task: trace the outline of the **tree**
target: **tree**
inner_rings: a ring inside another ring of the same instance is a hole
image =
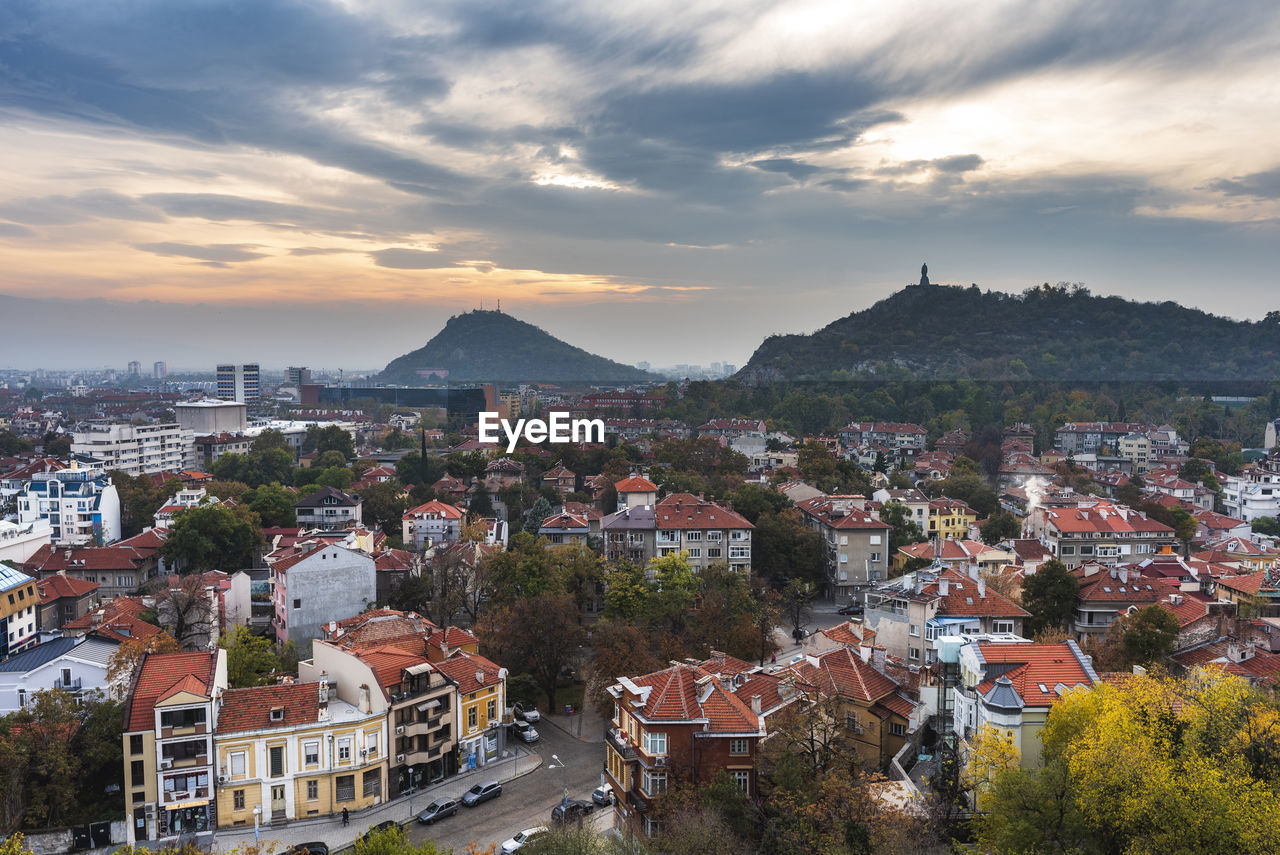
[[[263,527],[296,527],[296,516],[295,503],[298,498],[295,492],[282,486],[279,482],[272,482],[246,492],[242,498],[253,513],[257,514]]]
[[[1170,509],[1169,513],[1175,537],[1183,544],[1184,556],[1189,555],[1189,543],[1196,535],[1198,528],[1198,520],[1189,514],[1186,510],[1179,506]]]
[[[1253,519],[1251,523],[1252,530],[1257,533],[1275,537],[1280,537],[1280,522],[1275,517],[1265,516],[1261,516]]]
[[[287,438],[283,432],[273,429],[265,429],[251,442],[250,453],[262,453],[274,449],[282,450],[292,454],[292,448]]]
[[[616,682],[619,676],[637,676],[650,673],[662,667],[663,663],[651,650],[649,638],[644,630],[630,621],[606,619],[598,622],[592,629],[591,645],[594,652],[588,672],[586,699],[603,718],[613,718],[614,700],[606,690]]]
[[[487,489],[482,484],[477,486],[475,493],[471,497],[468,508],[471,513],[482,517],[492,517],[495,513],[491,497]]]
[[[988,724],[983,726],[974,740],[966,758],[961,777],[961,788],[972,797],[974,806],[980,809],[984,807],[983,798],[985,793],[999,774],[1018,767],[1018,751],[996,728]]]
[[[269,685],[273,676],[283,670],[281,660],[273,645],[267,638],[255,634],[246,626],[238,626],[220,637],[219,646],[227,650],[227,668],[229,685],[234,688]]]
[[[884,504],[881,508],[879,513],[880,519],[891,526],[889,538],[888,554],[892,559],[902,547],[926,540],[920,525],[913,520],[910,510],[906,505],[899,502],[890,501]]]
[[[168,581],[158,580],[150,586],[155,599],[157,616],[161,625],[179,644],[184,651],[204,650],[209,648],[212,635],[219,618],[217,600],[212,585],[205,580],[202,574],[191,574]]]
[[[337,451],[341,456],[343,464],[356,456],[353,439],[348,431],[337,425],[329,425],[323,426],[313,425],[308,428],[303,441],[302,450],[304,454],[314,451],[318,451],[322,454],[327,451]]]
[[[983,798],[983,811],[974,815],[971,825],[981,850],[997,853],[1078,852],[1094,851],[1092,835],[1080,811],[1072,790],[1070,772],[1064,762],[1055,759],[1036,769],[1011,768],[995,773]]]
[[[402,534],[401,518],[409,506],[409,498],[395,481],[388,481],[369,485],[361,490],[362,514],[365,525],[370,526],[377,525],[386,535],[399,538]]]
[[[393,825],[385,828],[372,829],[356,839],[352,849],[353,855],[448,855],[449,850],[442,850],[432,839],[416,844],[410,841],[407,833],[404,828],[398,825]]]
[[[312,463],[311,468],[321,469],[334,468],[348,468],[348,458],[338,451],[330,449],[322,452],[317,457]]]
[[[753,568],[756,574],[770,580],[776,587],[783,587],[790,579],[797,579],[817,585],[825,578],[825,550],[820,533],[805,525],[799,511],[794,508],[787,508],[779,512],[766,511],[758,517],[753,535]]]
[[[1016,516],[1007,512],[1000,512],[991,515],[980,527],[980,536],[983,542],[988,545],[993,545],[1003,540],[1011,538],[1017,538],[1021,532],[1021,525]]]
[[[1129,663],[1147,666],[1164,660],[1174,649],[1180,628],[1179,621],[1174,614],[1157,604],[1151,604],[1123,618],[1123,645]]]
[[[1022,605],[1032,615],[1026,622],[1025,631],[1032,635],[1052,627],[1066,627],[1073,614],[1079,589],[1079,583],[1062,562],[1056,559],[1050,559],[1040,566],[1036,573],[1026,577],[1023,582]]]
[[[564,668],[575,661],[586,635],[579,623],[578,609],[571,594],[548,592],[526,599],[519,599],[491,615],[483,616],[477,628],[484,646],[497,661],[518,663],[537,680],[546,696],[548,710],[554,709],[557,681]]]
[[[524,520],[523,530],[536,537],[543,523],[552,513],[552,507],[546,498],[539,496],[530,508]]]
[[[793,628],[793,637],[798,636],[800,629],[808,620],[811,614],[811,604],[813,597],[813,586],[794,578],[782,591],[782,610],[789,623]]]
[[[178,512],[169,533],[161,549],[161,554],[185,571],[219,570],[229,572],[252,566],[256,550],[262,543],[261,525],[257,517],[247,506],[238,505],[233,508],[219,503],[195,507]]]

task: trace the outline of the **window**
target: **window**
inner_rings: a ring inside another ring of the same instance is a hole
[[[687,554],[689,558],[700,559],[701,557],[701,548],[691,548],[687,550]]]
[[[318,781],[313,779],[306,782],[306,797],[308,801],[316,801],[318,798]]]
[[[378,755],[379,747],[379,734],[375,732],[366,733],[366,741],[367,757],[374,758]]]
[[[721,542],[723,538],[723,533],[720,531],[710,531],[706,533],[706,540],[714,542]]]
[[[733,771],[731,775],[734,782],[743,793],[749,792],[750,782],[750,771]]]
[[[351,739],[347,737],[338,740],[338,756],[340,762],[350,762],[351,756]]]
[[[130,736],[130,753],[135,755],[143,753],[143,738],[142,734],[134,734]]]
[[[894,736],[904,736],[906,731],[905,725],[895,722],[890,724],[890,733]]]
[[[643,774],[642,784],[642,788],[645,794],[649,796],[656,796],[664,794],[667,789],[667,783],[668,781],[666,772],[652,772],[646,769]]]
[[[750,546],[730,546],[730,558],[750,558]]]
[[[645,832],[647,836],[652,837],[656,836],[662,833],[664,826],[663,822],[659,819],[655,819],[645,816]]]
[[[685,540],[693,542],[700,542],[704,534],[700,531],[689,531],[685,533]]]
[[[293,601],[293,609],[301,609],[301,599],[296,599],[296,597]]]
[[[707,557],[710,559],[720,559],[723,554],[722,548],[718,547],[709,547],[707,550]]]
[[[881,535],[871,535],[868,542],[872,545],[881,545]]]
[[[140,760],[131,761],[131,780],[133,787],[142,786],[146,783],[144,782],[145,774],[144,762]]]
[[[241,811],[245,809],[245,789],[236,789],[233,793],[233,808],[237,811]]]
[[[839,556],[839,563],[848,563],[848,553],[841,552]]]
[[[1075,546],[1064,546],[1066,545],[1060,547],[1060,554],[1064,556],[1071,555],[1075,554]]]
[[[848,545],[848,535],[842,534],[840,537],[840,545]]]
[[[473,705],[468,708],[468,730],[475,730],[478,726],[478,711],[477,706]]]
[[[919,625],[911,624],[909,630],[909,634],[914,637],[920,637],[920,629]]]
[[[914,647],[909,647],[908,649],[909,659],[914,660],[919,660],[919,649]]]
[[[381,797],[381,769],[373,769],[366,771],[363,775],[363,795],[366,797]]]
[[[243,777],[246,773],[246,754],[243,752],[229,754],[230,760],[230,769],[232,777]]]
[[[1012,634],[1014,631],[1014,622],[1010,620],[998,620],[993,622],[993,631],[996,633],[1005,633]]]
[[[643,735],[643,746],[645,753],[652,755],[665,755],[667,751],[667,736],[665,732],[653,732],[645,731]]]
[[[303,748],[304,752],[304,763],[308,766],[319,765],[319,742],[310,742],[304,744]]]
[[[283,776],[284,772],[284,746],[271,746],[269,749],[269,770],[270,777],[277,778]]]
[[[882,555],[880,552],[870,552],[870,560],[873,562],[877,562],[881,561]]]
[[[354,801],[355,797],[355,775],[345,775],[336,777],[335,788],[335,797],[337,802],[343,802]]]
[[[730,740],[729,753],[733,755],[746,755],[749,751],[749,740],[741,738],[735,738]]]

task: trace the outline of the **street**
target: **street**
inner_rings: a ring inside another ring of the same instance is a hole
[[[549,824],[551,811],[561,798],[562,779],[567,782],[570,799],[590,800],[591,791],[600,785],[604,758],[603,741],[584,742],[569,736],[545,720],[536,725],[542,739],[531,747],[542,756],[543,765],[535,771],[504,784],[501,797],[473,808],[461,807],[456,815],[429,826],[412,821],[406,828],[411,840],[418,842],[430,839],[460,855],[469,842],[475,842],[481,851],[490,844],[498,845],[525,828]],[[460,797],[466,788],[460,781],[456,792],[446,789],[447,796]],[[430,799],[424,798],[413,805],[416,812],[425,808]],[[553,753],[562,760],[566,768],[562,771],[552,758]],[[613,809],[597,807],[594,815]]]

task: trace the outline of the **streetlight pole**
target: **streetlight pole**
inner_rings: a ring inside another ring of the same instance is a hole
[[[567,805],[567,768],[563,761],[557,755],[553,754],[552,758],[558,766],[554,765],[547,767],[552,770],[559,768],[562,772],[562,806]]]
[[[254,824],[255,844],[259,843],[259,826],[261,811],[262,813],[261,805],[255,805],[253,812],[254,818]]]
[[[409,796],[410,819],[414,818],[413,805],[413,798],[416,786],[417,775],[413,767],[410,767],[409,772],[410,779]]]

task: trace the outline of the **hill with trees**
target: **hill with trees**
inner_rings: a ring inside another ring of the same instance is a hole
[[[1174,381],[1268,380],[1280,375],[1280,312],[1272,311],[1260,322],[1238,321],[1168,302],[1146,303],[1094,295],[1081,285],[1041,285],[1016,295],[982,290],[976,285],[966,287],[931,284],[924,275],[920,284],[909,286],[864,310],[848,315],[811,334],[771,336],[761,344],[737,378],[757,384],[783,380],[931,380]]]
[[[549,382],[638,382],[655,378],[646,372],[590,353],[556,338],[537,327],[499,311],[476,310],[451,317],[441,331],[422,347],[391,361],[377,379],[383,382],[417,385],[431,379],[431,370],[447,371],[448,381]]]

